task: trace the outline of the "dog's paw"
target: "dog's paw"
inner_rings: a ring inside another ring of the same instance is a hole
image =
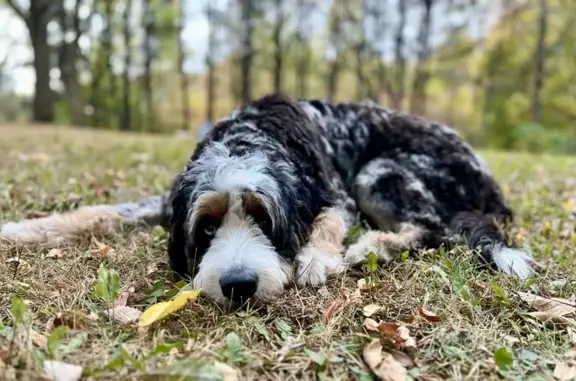
[[[365,263],[367,261],[368,255],[371,251],[376,254],[379,263],[387,263],[391,261],[392,257],[388,251],[386,242],[387,234],[379,231],[369,231],[360,237],[358,241],[350,246],[346,252],[345,257],[345,264],[352,267]]]
[[[341,258],[323,252],[314,247],[305,247],[297,258],[296,277],[296,283],[299,287],[312,286],[318,286],[326,283],[327,277],[340,272],[344,270],[344,266],[342,262]]]

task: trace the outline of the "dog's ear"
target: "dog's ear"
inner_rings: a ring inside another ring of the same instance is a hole
[[[172,212],[168,228],[169,235],[167,247],[167,251],[169,259],[170,268],[180,276],[185,278],[190,276],[187,255],[186,251],[187,239],[185,232],[185,228],[187,212],[187,203],[185,190],[182,186],[182,173],[173,181],[171,190],[167,202],[170,206]]]

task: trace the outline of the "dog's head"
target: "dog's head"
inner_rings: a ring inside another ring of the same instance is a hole
[[[292,141],[307,141],[306,131],[297,129],[309,128],[310,118],[290,104],[280,102],[265,116],[255,116],[249,109],[245,117],[235,117],[217,125],[207,139],[198,146],[187,167],[175,182],[171,193],[173,213],[168,249],[172,268],[182,275],[192,276],[194,285],[210,297],[224,304],[230,303],[237,304],[249,299],[253,302],[266,302],[281,293],[294,274],[294,257],[306,240],[317,209],[325,205],[315,197],[316,187],[302,185],[310,176],[302,175],[302,169],[295,169],[288,159],[289,153],[281,143],[287,139],[285,135],[275,138],[276,133],[298,135]],[[290,126],[288,133],[281,125]],[[283,112],[289,115],[283,119]]]

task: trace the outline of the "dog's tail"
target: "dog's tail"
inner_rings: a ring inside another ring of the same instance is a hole
[[[15,245],[27,247],[45,247],[50,248],[77,243],[91,236],[107,236],[126,226],[147,225],[159,225],[166,226],[171,216],[171,207],[168,201],[168,195],[164,194],[135,202],[106,205],[85,206],[73,211],[62,213],[55,213],[43,218],[23,220],[16,222],[0,223],[0,242],[4,241]]]
[[[532,271],[530,264],[533,256],[528,251],[518,248],[514,248],[507,245],[507,237],[500,229],[498,218],[478,212],[460,212],[452,219],[450,228],[453,232],[462,236],[470,249],[478,251],[483,262],[507,274],[516,276],[523,281],[531,277]]]

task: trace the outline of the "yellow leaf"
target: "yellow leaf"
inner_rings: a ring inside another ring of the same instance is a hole
[[[363,314],[365,317],[369,317],[381,309],[381,306],[374,304],[369,304],[363,308]]]
[[[158,303],[151,306],[140,316],[139,325],[140,327],[147,326],[184,307],[188,302],[196,299],[202,290],[198,290],[186,291],[179,294],[171,301]]]

